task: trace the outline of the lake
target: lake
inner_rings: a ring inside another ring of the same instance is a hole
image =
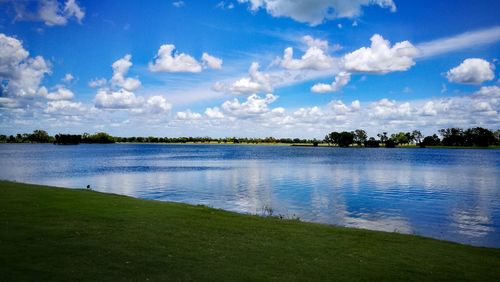
[[[480,246],[500,247],[500,150],[462,149],[420,149],[348,148],[229,145],[188,145],[130,144],[60,146],[44,144],[0,144],[0,179],[84,189],[88,185],[95,190],[132,196],[140,198],[198,204],[244,213],[259,214],[272,210],[273,214],[303,220],[352,227],[415,234]]]

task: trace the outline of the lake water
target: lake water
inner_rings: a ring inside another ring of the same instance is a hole
[[[0,144],[0,179],[78,188],[91,185],[92,189],[143,198],[205,205],[243,213],[262,214],[265,207],[271,208],[275,213],[304,220],[353,227],[415,234],[481,246],[500,247],[500,150],[448,149],[373,149],[271,146],[125,144],[63,146],[35,144]]]

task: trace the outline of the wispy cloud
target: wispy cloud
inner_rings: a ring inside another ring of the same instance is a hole
[[[419,58],[427,58],[469,48],[482,46],[500,41],[500,26],[495,26],[495,27],[468,32],[449,37],[441,38],[431,41],[418,44],[417,47],[420,51]]]

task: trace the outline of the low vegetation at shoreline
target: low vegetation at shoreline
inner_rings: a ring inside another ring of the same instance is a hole
[[[459,147],[491,147],[500,146],[500,130],[493,131],[479,127],[466,129],[456,128],[446,128],[438,131],[442,139],[435,134],[425,137],[418,129],[411,132],[401,132],[388,135],[388,131],[377,134],[378,139],[372,137],[368,138],[366,131],[360,128],[354,131],[332,132],[326,135],[323,140],[311,139],[265,137],[267,138],[242,138],[232,137],[222,138],[200,137],[118,137],[102,132],[91,134],[85,133],[81,135],[69,134],[57,134],[51,137],[45,130],[35,130],[32,134],[26,133],[7,136],[0,134],[0,143],[51,143],[65,145],[74,145],[82,143],[92,144],[124,143],[155,143],[178,144],[251,144],[286,145],[305,146],[309,145],[316,146],[329,146],[348,147],[352,146],[363,147],[385,147],[389,148],[400,147],[426,147],[430,146]]]
[[[65,189],[0,181],[0,272],[4,281],[41,280],[135,280],[233,280],[282,281],[305,280],[397,280],[424,281],[428,280],[453,281],[461,280],[482,281],[497,281],[500,276],[500,249],[481,248],[408,235],[345,228],[266,217],[244,215],[198,206],[144,200],[84,190]]]

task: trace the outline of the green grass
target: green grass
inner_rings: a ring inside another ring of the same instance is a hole
[[[199,206],[143,200],[89,191],[55,188],[0,181],[0,281],[47,280],[74,281],[205,280],[217,281],[238,280],[270,281],[381,280],[417,281],[438,280],[500,281],[500,249],[481,248],[407,235],[362,230],[244,215]]]

